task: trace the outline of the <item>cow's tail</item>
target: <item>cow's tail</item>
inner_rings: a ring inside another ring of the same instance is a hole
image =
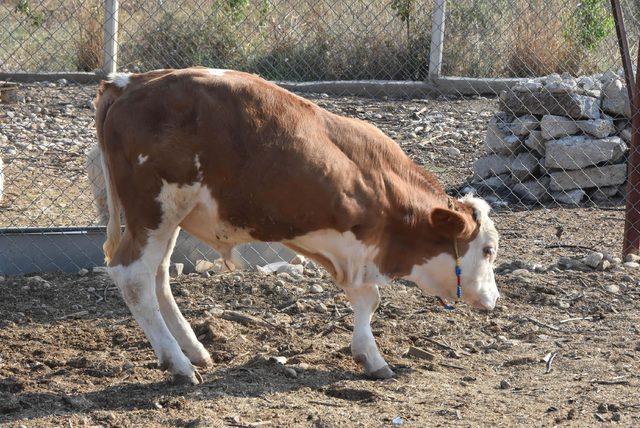
[[[107,236],[103,248],[105,256],[105,262],[109,264],[118,245],[121,239],[121,205],[113,178],[110,172],[107,145],[104,136],[104,123],[108,112],[111,106],[121,94],[123,90],[119,85],[111,82],[102,81],[98,89],[94,104],[96,111],[95,123],[96,123],[97,136],[101,154],[100,158],[104,179],[108,211],[109,215],[107,225]]]

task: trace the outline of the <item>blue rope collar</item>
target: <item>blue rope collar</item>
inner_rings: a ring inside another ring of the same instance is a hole
[[[437,297],[442,306],[446,310],[451,311],[455,309],[455,306],[462,297],[461,278],[461,267],[459,253],[457,243],[457,239],[454,238],[453,245],[454,243],[455,261],[456,289],[456,298],[452,304],[448,304],[444,299],[437,295]]]

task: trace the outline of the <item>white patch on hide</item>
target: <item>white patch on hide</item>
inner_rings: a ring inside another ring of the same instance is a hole
[[[227,72],[231,70],[226,69],[219,69],[209,68],[208,70],[211,75],[216,76],[222,76]]]
[[[130,78],[131,73],[119,72],[117,73],[110,73],[108,76],[108,81],[113,83],[117,86],[121,88],[124,88],[129,84]]]
[[[350,231],[342,233],[331,229],[325,229],[312,232],[284,242],[285,246],[288,242],[311,253],[316,253],[322,255],[331,262],[336,273],[336,282],[341,285],[356,287],[361,284],[370,283],[380,284],[388,282],[388,278],[381,274],[379,268],[373,261],[379,251],[377,247],[365,244],[361,241]]]

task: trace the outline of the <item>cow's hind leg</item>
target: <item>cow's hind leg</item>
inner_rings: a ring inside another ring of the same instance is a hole
[[[168,243],[165,254],[158,268],[155,280],[157,297],[162,316],[168,328],[176,340],[191,362],[198,366],[207,367],[213,363],[208,352],[198,340],[187,320],[183,316],[175,301],[174,297],[171,291],[169,280],[169,267],[170,259],[180,228],[176,227],[175,231]]]
[[[353,336],[351,346],[352,354],[355,361],[363,366],[366,374],[370,377],[376,379],[386,379],[392,377],[394,373],[389,367],[380,353],[377,347],[370,325],[371,319],[373,314],[379,305],[380,299],[378,288],[376,284],[362,284],[356,287],[346,287],[345,291],[352,305],[354,312],[354,325]]]
[[[123,238],[120,242],[110,265],[109,273],[120,290],[127,305],[144,332],[151,344],[162,367],[170,370],[176,382],[196,384],[202,381],[190,361],[185,355],[162,317],[156,293],[156,276],[160,265],[164,257],[170,241],[173,237],[173,231],[163,233],[159,230],[152,230],[128,228]]]

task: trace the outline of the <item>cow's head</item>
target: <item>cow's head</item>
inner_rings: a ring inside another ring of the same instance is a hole
[[[490,207],[484,200],[470,196],[460,200],[464,209],[460,210],[441,208],[434,209],[430,215],[431,233],[435,234],[434,241],[438,243],[436,254],[432,254],[420,264],[415,265],[407,278],[415,282],[425,293],[441,297],[446,300],[454,300],[456,296],[456,286],[454,238],[460,254],[462,300],[475,307],[490,310],[494,308],[499,295],[494,276],[493,265],[497,254],[499,237],[493,222],[489,217]]]

